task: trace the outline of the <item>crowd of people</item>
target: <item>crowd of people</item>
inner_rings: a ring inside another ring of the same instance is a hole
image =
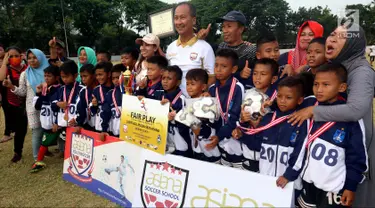
[[[50,154],[47,147],[57,144],[63,157],[66,127],[74,127],[78,133],[82,128],[98,132],[103,141],[107,135],[119,136],[122,95],[127,92],[139,97],[160,100],[163,105],[170,105],[168,138],[174,145],[173,154],[277,177],[276,185],[282,188],[294,180],[296,206],[303,207],[375,206],[375,185],[374,181],[375,153],[372,106],[374,94],[374,72],[365,55],[366,45],[365,33],[360,26],[357,35],[351,35],[346,25],[339,25],[327,38],[323,37],[324,27],[316,21],[308,20],[299,27],[295,49],[280,55],[278,41],[272,33],[259,37],[255,46],[242,40],[247,21],[240,11],[232,11],[221,17],[223,41],[215,52],[205,40],[210,28],[195,32],[196,11],[193,5],[183,1],[174,8],[174,22],[179,38],[169,45],[165,54],[161,49],[159,38],[152,33],[136,40],[141,49],[125,48],[121,55],[121,63],[113,66],[110,53],[82,46],[78,48],[79,60],[77,64],[65,56],[65,43],[55,38],[49,41],[50,59],[39,49],[29,49],[25,53],[14,45],[6,49],[0,44],[2,100],[5,118],[5,133],[0,142],[8,142],[14,136],[14,155],[11,161],[15,163],[21,160],[24,141],[28,126],[32,129],[32,145],[34,161],[31,172],[37,172],[45,168],[44,157]],[[200,127],[188,127],[174,120],[176,113],[183,108],[185,98],[216,97],[221,116],[217,122],[202,120]],[[245,90],[254,88],[270,97],[262,106],[271,108],[272,112],[254,119],[242,106]],[[129,68],[132,73],[129,84],[124,87],[122,73]]]

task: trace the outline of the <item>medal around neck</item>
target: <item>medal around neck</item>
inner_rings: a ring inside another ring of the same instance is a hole
[[[261,110],[262,105],[265,101],[269,99],[269,97],[265,94],[254,88],[251,89],[246,91],[242,103],[243,110],[250,113],[251,115],[251,119],[253,120],[257,120],[260,116],[264,116],[266,114],[271,111],[270,108],[266,108],[265,111],[265,113],[262,113]]]

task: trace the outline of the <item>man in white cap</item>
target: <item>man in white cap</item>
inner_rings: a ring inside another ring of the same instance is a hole
[[[196,23],[196,10],[194,6],[188,2],[180,2],[176,7],[174,13],[174,23],[176,30],[179,34],[179,38],[173,42],[168,46],[166,55],[170,65],[176,65],[180,67],[183,72],[183,78],[180,87],[183,93],[187,96],[186,87],[186,81],[185,77],[187,72],[192,69],[197,68],[203,68],[207,70],[210,76],[209,83],[209,87],[215,80],[214,72],[215,56],[212,48],[205,40],[199,40],[195,34],[193,27]]]

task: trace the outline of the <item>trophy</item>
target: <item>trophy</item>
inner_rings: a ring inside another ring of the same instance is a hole
[[[129,68],[129,66],[127,66],[127,68],[125,72],[124,71],[122,75],[123,77],[123,84],[125,91],[125,92],[127,95],[131,95],[132,94],[131,89],[129,91],[129,87],[132,87],[128,85],[130,84],[131,86],[131,80],[132,74]]]

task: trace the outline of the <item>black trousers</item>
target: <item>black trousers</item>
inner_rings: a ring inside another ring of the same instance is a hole
[[[11,128],[10,127],[10,123],[9,123],[11,115],[9,113],[9,104],[6,97],[6,89],[5,91],[3,87],[1,90],[2,100],[2,106],[4,114],[5,123],[5,127],[4,134],[6,136],[10,136],[11,132],[13,132]],[[1,85],[1,81],[0,83]]]
[[[22,153],[26,132],[27,134],[27,125],[28,125],[27,121],[27,117],[25,108],[17,107],[12,105],[8,105],[9,118],[8,116],[10,128],[14,133],[15,131],[14,142],[14,152],[18,154],[18,155],[22,155]]]

